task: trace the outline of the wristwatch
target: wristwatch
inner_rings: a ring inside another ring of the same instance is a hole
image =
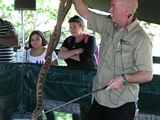
[[[121,74],[121,75],[123,79],[123,85],[127,85],[128,83],[128,81],[125,75],[126,74]]]

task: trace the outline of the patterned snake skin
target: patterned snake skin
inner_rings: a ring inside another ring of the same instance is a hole
[[[42,100],[43,96],[42,93],[45,80],[47,74],[51,64],[51,57],[52,53],[55,49],[59,41],[61,34],[61,27],[65,17],[67,14],[72,4],[72,0],[61,0],[59,7],[57,18],[57,22],[53,32],[50,39],[47,50],[47,53],[45,57],[46,60],[41,69],[39,74],[36,88],[36,107],[33,113],[32,112],[31,120],[38,120],[38,119],[42,112]]]

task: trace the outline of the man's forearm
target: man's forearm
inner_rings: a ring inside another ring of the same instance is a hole
[[[152,72],[153,71],[138,71],[138,72],[130,74],[125,74],[116,76],[110,80],[109,81],[107,84],[107,86],[108,86],[106,90],[117,89],[123,86],[123,85],[127,85],[128,83],[131,84],[139,84],[147,82],[151,80],[152,80],[153,75]]]
[[[10,47],[17,46],[18,44],[18,38],[6,38],[8,39],[4,38],[0,38],[0,44],[3,45]]]
[[[81,16],[86,19],[87,19],[87,18],[89,14],[88,4],[87,6],[83,1],[84,0],[73,0],[73,4],[75,5],[76,12],[77,11],[80,15]]]
[[[10,47],[17,46],[19,41],[18,38],[17,33],[16,35],[15,31],[9,30],[5,35],[4,37],[0,38],[0,44],[3,45]]]
[[[138,71],[138,72],[130,74],[127,74],[125,75],[127,80],[128,80],[129,83],[144,83],[149,81],[152,80],[153,75],[152,72],[153,71]]]

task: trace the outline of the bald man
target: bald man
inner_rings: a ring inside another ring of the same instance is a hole
[[[147,82],[151,80],[153,76],[152,73],[152,45],[151,41],[148,36],[140,26],[137,21],[134,15],[138,7],[138,0],[111,0],[111,6],[108,12],[111,13],[111,16],[108,16],[95,13],[89,10],[87,5],[83,1],[79,0],[72,0],[78,13],[88,21],[88,28],[93,30],[101,35],[100,56],[100,60],[97,72],[97,74],[94,79],[93,86],[93,90],[99,89],[106,85],[108,86],[105,90],[98,92],[93,95],[94,99],[91,107],[89,111],[89,120],[133,120],[135,113],[135,101],[137,101],[139,92],[139,84]]]

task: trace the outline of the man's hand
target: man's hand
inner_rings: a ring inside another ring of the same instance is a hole
[[[4,38],[1,38],[0,43],[2,45],[9,46],[7,47],[12,47],[18,45],[18,36],[17,35],[13,30],[9,30],[5,35]]]
[[[73,0],[73,4],[74,4],[76,10],[80,15],[81,16],[87,20],[89,13],[88,5],[83,2],[83,0]]]
[[[12,30],[8,30],[4,37],[6,38],[10,38],[15,36],[15,32]]]
[[[123,86],[123,78],[120,74],[119,76],[117,76],[110,80],[107,85],[109,86],[105,89],[108,90],[117,89]]]
[[[144,83],[148,82],[152,80],[153,75],[152,71],[137,71],[137,72],[129,74],[125,75],[127,74],[124,75],[127,76],[127,81],[128,79],[129,83],[136,84]],[[116,89],[122,87],[124,80],[124,78],[120,75],[118,76],[117,76],[110,80],[107,84],[108,86],[106,90]]]

